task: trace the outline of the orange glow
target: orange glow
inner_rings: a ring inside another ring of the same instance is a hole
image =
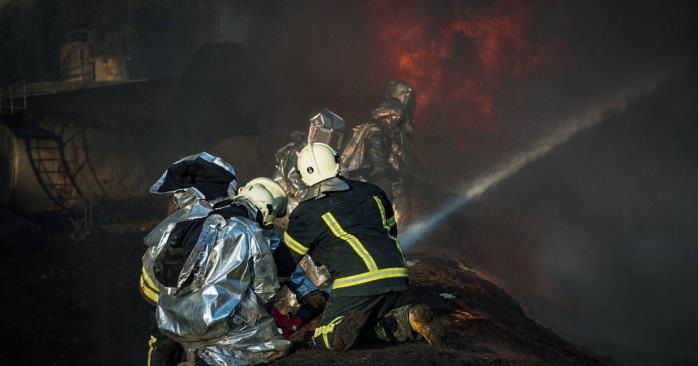
[[[531,2],[515,1],[495,1],[476,8],[454,1],[433,3],[425,2],[410,3],[408,10],[401,2],[375,5],[373,10],[377,19],[376,38],[380,49],[384,50],[385,61],[396,77],[409,81],[414,85],[417,93],[417,123],[428,125],[448,124],[449,130],[471,136],[473,131],[496,132],[498,128],[494,121],[500,113],[501,105],[510,83],[523,80],[545,69],[553,60],[555,46],[534,39],[537,29]],[[433,15],[435,6],[442,10],[439,16]],[[444,116],[443,108],[449,106],[449,116]],[[465,140],[459,139],[454,144],[466,144]],[[460,122],[443,121],[452,117]],[[446,12],[442,9],[448,7],[453,10]]]
[[[470,320],[477,319],[483,319],[483,317],[474,314],[465,310],[458,310],[450,314],[454,317],[454,318],[460,321]]]

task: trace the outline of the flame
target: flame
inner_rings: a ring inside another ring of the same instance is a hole
[[[523,80],[544,70],[554,59],[557,44],[538,40],[539,31],[534,18],[538,5],[520,1],[495,1],[483,7],[466,6],[454,0],[446,5],[453,9],[436,17],[434,8],[444,7],[444,1],[437,4],[426,2],[410,3],[411,8],[404,9],[405,3],[376,2],[373,10],[379,22],[376,26],[376,39],[389,67],[396,77],[412,82],[417,92],[417,124],[424,123],[433,126],[440,123],[459,139],[455,144],[463,147],[476,141],[476,136],[482,133],[496,133],[500,128],[494,123],[503,102],[510,102],[506,92],[510,83]],[[451,106],[447,116],[444,110],[444,106]],[[460,122],[454,124],[454,118]]]

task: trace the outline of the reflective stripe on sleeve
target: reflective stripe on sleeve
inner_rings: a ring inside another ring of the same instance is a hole
[[[357,254],[363,260],[369,271],[376,271],[378,268],[373,258],[366,249],[358,238],[346,232],[331,213],[327,212],[321,217],[335,236],[347,242]]]
[[[151,335],[148,343],[149,347],[148,353],[147,366],[151,366],[152,353],[154,349],[155,343],[156,345],[157,339],[153,336]]]
[[[143,295],[152,301],[156,303],[158,302],[159,294],[149,287],[144,281],[144,279],[142,275],[140,278],[140,289]]]
[[[285,245],[298,254],[302,256],[306,254],[307,253],[309,249],[301,244],[290,236],[286,231],[284,234],[284,241]]]
[[[403,264],[406,264],[406,260],[402,246],[398,238],[393,237],[390,233],[391,227],[395,225],[395,220],[394,216],[389,219],[386,219],[385,209],[381,200],[379,196],[373,196],[374,200],[376,201],[384,228],[387,230],[389,236],[395,243],[398,250],[399,251],[403,261]]]
[[[365,283],[388,278],[409,277],[409,274],[407,268],[401,267],[395,267],[391,268],[388,268],[372,271],[350,276],[335,279],[332,289],[335,289],[353,286]]]
[[[154,292],[158,294],[159,294],[159,291],[158,286],[156,286],[146,271],[144,267],[142,267],[142,276],[141,276],[147,286]]]

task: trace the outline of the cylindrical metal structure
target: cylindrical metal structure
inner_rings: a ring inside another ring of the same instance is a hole
[[[260,169],[257,153],[257,138],[249,136],[234,136],[210,142],[193,135],[183,135],[177,128],[148,131],[129,132],[86,122],[77,118],[59,114],[45,114],[12,120],[12,129],[0,125],[0,207],[9,207],[20,212],[31,213],[52,210],[82,212],[85,205],[94,205],[132,200],[148,194],[148,188],[169,164],[184,156],[206,150],[231,162],[248,176],[263,175],[266,169]],[[196,142],[195,146],[183,147],[192,142]],[[112,125],[120,125],[117,120]]]
[[[145,154],[146,146],[137,147],[135,141],[127,135],[107,132],[87,127],[64,117],[46,116],[38,122],[20,121],[31,127],[12,130],[5,127],[0,127],[0,185],[2,189],[0,203],[22,212],[37,212],[49,210],[67,210],[79,211],[87,204],[96,204],[108,199],[119,199],[132,196],[139,192],[145,192],[154,172],[148,172],[142,167],[149,161]]]
[[[18,156],[15,152],[16,146],[16,140],[11,130],[4,126],[0,125],[0,207],[6,207],[10,201],[16,184],[17,172],[17,160]]]

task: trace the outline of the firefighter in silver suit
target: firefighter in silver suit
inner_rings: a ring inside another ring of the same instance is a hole
[[[342,152],[341,161],[344,166],[343,175],[351,179],[374,183],[382,188],[390,195],[396,214],[396,218],[403,226],[409,222],[410,205],[409,180],[410,173],[414,168],[415,163],[414,154],[414,113],[416,106],[416,95],[414,89],[408,82],[400,80],[389,81],[384,100],[371,112],[370,120],[354,128],[352,137]]]
[[[162,238],[155,249],[154,278],[162,285],[157,303],[156,318],[159,331],[182,345],[188,362],[184,365],[233,366],[268,363],[289,353],[290,343],[283,338],[268,310],[279,287],[279,283],[267,233],[275,219],[274,196],[261,184],[247,185],[234,199],[219,202],[207,216],[174,223],[168,226]]]
[[[153,308],[157,305],[163,286],[155,275],[155,262],[160,252],[160,244],[169,233],[168,228],[178,223],[208,216],[216,203],[230,196],[235,196],[238,186],[237,176],[234,167],[220,158],[204,152],[188,156],[173,163],[151,187],[150,192],[154,194],[172,196],[176,210],[148,233],[144,240],[147,249],[144,255],[139,282],[139,290],[145,299]],[[179,364],[185,354],[181,345],[160,332],[156,324],[152,324],[146,363],[153,366],[173,366]],[[154,315],[151,320],[155,323]]]
[[[307,134],[301,131],[295,131],[291,133],[291,142],[279,149],[275,155],[275,170],[273,179],[283,187],[287,194],[289,203],[288,212],[289,214],[298,204],[299,199],[305,195],[307,188],[301,179],[296,167],[297,155],[306,144],[317,142],[327,144],[338,150],[341,150],[345,124],[344,119],[335,113],[323,107],[312,113],[309,119],[309,129]],[[286,222],[281,222],[281,226],[285,227]]]

